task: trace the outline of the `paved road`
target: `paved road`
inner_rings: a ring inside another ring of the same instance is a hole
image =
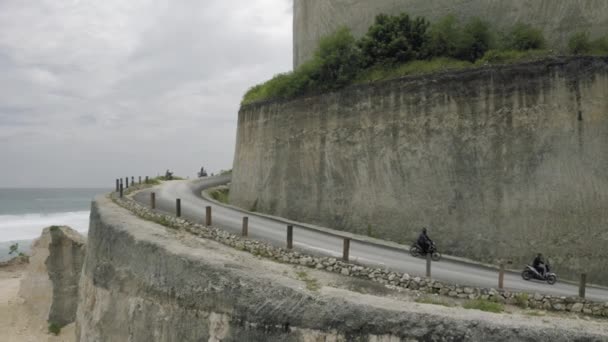
[[[229,177],[213,177],[200,180],[168,182],[156,188],[146,190],[136,194],[135,200],[149,206],[149,192],[156,191],[157,208],[162,211],[173,214],[175,210],[175,198],[181,198],[182,216],[192,221],[202,222],[205,214],[205,206],[212,206],[213,225],[234,233],[240,234],[244,213],[209,202],[202,198],[200,194],[203,189],[227,183]],[[367,265],[384,268],[416,275],[425,275],[425,260],[411,257],[408,253],[384,246],[352,241],[350,255],[352,260]],[[472,264],[443,260],[432,265],[432,278],[442,281],[480,287],[497,287],[497,271]],[[342,238],[295,225],[294,230],[294,248],[318,255],[342,257]],[[577,286],[560,282],[553,286],[540,282],[522,280],[519,274],[507,272],[505,276],[505,289],[564,296],[573,296],[578,294]],[[252,214],[247,214],[249,218],[249,236],[254,239],[265,240],[277,246],[285,246],[286,232],[286,224]],[[608,302],[608,289],[588,287],[587,298],[600,301]]]

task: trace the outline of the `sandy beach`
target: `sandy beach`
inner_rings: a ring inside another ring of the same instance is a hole
[[[24,305],[24,300],[19,295],[20,283],[26,272],[27,264],[5,265],[0,266],[0,329],[2,341],[9,342],[37,342],[41,341],[58,342],[71,342],[75,341],[74,324],[64,327],[61,331],[60,335],[56,336],[48,333],[48,326],[47,322],[36,319],[35,316],[28,313]]]

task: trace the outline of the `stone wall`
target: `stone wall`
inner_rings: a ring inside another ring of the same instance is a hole
[[[608,273],[602,266],[608,259],[605,249],[608,221],[608,106],[608,58],[581,57],[553,59],[524,64],[406,78],[374,84],[354,86],[338,92],[283,101],[260,103],[242,107],[240,111],[230,199],[235,205],[296,220],[407,243],[414,239],[422,226],[427,226],[443,252],[487,262],[503,257],[520,264],[531,260],[536,252],[541,251],[549,256],[561,277],[576,279],[579,273],[587,272],[591,281],[608,284]]]
[[[387,296],[358,293],[335,287],[309,289],[285,275],[293,270],[290,266],[268,261],[245,252],[246,248],[272,248],[255,241],[244,241],[212,227],[206,227],[151,212],[130,200],[116,200],[148,220],[160,219],[172,229],[138,218],[101,195],[93,204],[88,249],[81,283],[77,321],[77,341],[269,341],[337,341],[491,341],[542,340],[562,341],[575,340],[601,341],[608,333],[600,324],[555,318],[563,324],[558,326],[527,316],[510,315],[507,322],[500,316],[475,311],[438,307],[430,309],[401,300],[397,295]],[[327,283],[336,284],[345,282],[337,275]],[[277,256],[295,254],[275,250]],[[233,249],[211,240],[217,240],[237,248]]]
[[[363,35],[372,23],[376,15],[383,13],[390,14],[397,14],[404,12],[417,16],[422,16],[435,20],[449,14],[453,14],[464,19],[476,16],[489,20],[499,30],[509,28],[519,21],[531,24],[543,30],[550,42],[558,47],[563,47],[568,38],[575,32],[588,31],[594,36],[604,35],[608,34],[608,1],[600,0],[434,0],[294,0],[294,67],[311,57],[321,37],[333,33],[340,25],[350,27],[356,35]]]

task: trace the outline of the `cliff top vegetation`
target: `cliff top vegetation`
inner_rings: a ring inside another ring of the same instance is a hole
[[[313,58],[293,71],[276,75],[270,80],[249,89],[242,101],[242,105],[270,99],[287,99],[309,93],[337,90],[351,84],[369,82],[401,77],[406,75],[430,73],[446,70],[474,68],[482,65],[511,63],[544,57],[553,53],[548,46],[541,30],[519,22],[506,32],[495,32],[489,23],[478,18],[474,18],[464,23],[453,16],[448,16],[432,24],[423,17],[412,17],[404,13],[396,16],[382,15],[377,16],[374,23],[362,38],[356,39],[348,28],[342,27],[333,34],[321,39]],[[608,36],[595,40],[591,40],[588,33],[583,32],[572,35],[568,43],[569,54],[608,54]]]

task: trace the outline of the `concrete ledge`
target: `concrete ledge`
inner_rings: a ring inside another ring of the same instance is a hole
[[[197,236],[180,229],[170,229],[152,222],[142,220],[101,195],[92,205],[88,250],[80,286],[81,291],[77,319],[77,335],[79,340],[92,341],[176,341],[377,341],[491,341],[543,340],[566,341],[574,339],[601,340],[608,336],[608,331],[597,323],[561,319],[558,327],[539,318],[516,315],[497,315],[477,311],[416,304],[392,292],[381,295],[362,294],[344,289],[354,285],[348,277],[307,269],[307,277],[330,277],[317,289],[309,289],[305,281],[294,276],[302,273],[291,266],[253,257],[249,254]]]

